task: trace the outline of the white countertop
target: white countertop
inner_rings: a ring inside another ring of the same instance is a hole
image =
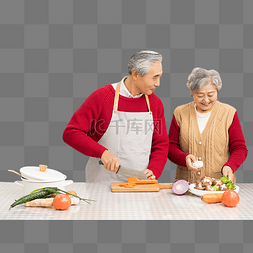
[[[75,190],[80,197],[96,200],[96,202],[91,202],[90,205],[82,201],[76,206],[71,206],[68,210],[64,211],[55,210],[54,206],[50,208],[34,207],[27,207],[23,204],[15,207],[9,211],[9,206],[17,199],[23,196],[21,187],[13,183],[5,182],[0,182],[0,192],[2,193],[0,211],[0,219],[3,220],[253,220],[253,184],[244,183],[237,184],[240,188],[239,192],[240,202],[237,206],[233,208],[225,207],[222,203],[208,204],[203,202],[198,196],[187,194],[180,196],[174,195],[170,189],[163,189],[158,192],[127,192],[119,193],[110,191],[110,183],[74,183],[65,188],[68,190]]]

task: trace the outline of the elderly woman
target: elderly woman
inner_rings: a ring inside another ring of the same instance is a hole
[[[222,82],[219,73],[214,70],[208,70],[201,68],[194,68],[188,78],[187,85],[193,98],[193,102],[179,106],[175,109],[169,131],[169,152],[168,159],[177,165],[175,180],[183,179],[193,183],[197,182],[201,177],[208,176],[215,178],[219,178],[223,175],[227,176],[231,180],[236,183],[235,172],[245,160],[248,152],[236,109],[229,105],[218,101],[218,92],[222,86]],[[193,163],[198,160],[203,162],[203,168],[194,168]]]

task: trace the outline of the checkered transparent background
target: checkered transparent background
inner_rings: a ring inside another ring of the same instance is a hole
[[[118,81],[127,73],[127,64],[131,54],[143,49],[153,49],[163,54],[163,75],[160,86],[155,93],[162,99],[165,109],[166,122],[168,128],[174,110],[177,106],[192,100],[185,85],[187,76],[195,66],[219,70],[223,81],[223,87],[219,94],[219,100],[235,107],[238,112],[249,152],[248,158],[237,172],[237,182],[251,183],[253,179],[252,159],[253,143],[252,129],[253,125],[253,90],[252,86],[253,74],[253,2],[249,0],[127,0],[1,0],[0,5],[0,172],[1,181],[13,181],[17,178],[6,169],[18,169],[25,165],[47,164],[52,168],[59,170],[75,181],[85,181],[84,167],[88,159],[62,142],[62,132],[73,114],[88,96],[99,87]],[[190,252],[229,252],[231,248],[238,252],[251,252],[252,223],[242,222],[182,222],[110,222],[100,221],[96,223],[78,222],[38,222],[25,222],[4,222],[1,227],[1,251],[6,252],[59,252],[117,252],[182,252],[185,248]],[[176,166],[168,161],[159,182],[173,182]],[[238,236],[230,232],[231,240],[225,234],[224,229],[228,226],[228,232],[232,231],[230,223]],[[211,233],[202,230],[206,226],[210,227]]]
[[[252,241],[253,226],[253,221],[2,221],[0,229],[0,246],[1,252],[8,253],[16,252],[21,253],[35,252],[40,253],[50,252],[55,253],[77,253],[81,252],[96,253],[127,253],[132,252],[145,253],[180,253],[184,252],[195,253],[207,253],[220,252],[225,253],[236,252],[251,253],[253,244]]]

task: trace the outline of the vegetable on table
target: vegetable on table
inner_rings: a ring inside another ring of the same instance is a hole
[[[209,203],[218,203],[222,202],[225,206],[230,207],[234,207],[238,204],[240,200],[239,195],[236,191],[232,190],[227,190],[223,193],[215,193],[205,194],[201,196],[201,200],[204,202]]]
[[[208,191],[215,191],[215,190],[212,186],[208,184],[208,186],[207,184],[205,190]]]
[[[230,207],[234,207],[239,203],[240,199],[239,195],[236,191],[232,190],[228,190],[224,192],[222,198],[222,202],[225,206]]]
[[[182,195],[186,193],[189,189],[189,187],[190,183],[185,180],[179,180],[177,181],[173,184],[172,189],[173,193],[177,194],[178,195]]]
[[[120,183],[119,186],[121,187],[130,188],[134,188],[135,186],[135,184],[127,183]]]
[[[227,176],[223,175],[220,179],[223,183],[224,184],[226,184],[229,190],[235,190],[236,189],[234,183],[230,180],[229,180]]]
[[[54,206],[56,210],[67,210],[71,205],[71,200],[69,196],[67,195],[69,194],[58,194],[53,200],[53,206]]]
[[[27,202],[31,201],[35,199],[48,198],[53,198],[60,194],[64,193],[79,199],[80,200],[84,201],[89,204],[91,203],[88,201],[93,201],[95,200],[85,199],[84,199],[78,196],[63,190],[56,187],[43,187],[45,188],[40,188],[33,191],[29,194],[24,196],[17,200],[10,206],[9,210],[14,207],[18,205],[23,204]],[[53,195],[51,194],[55,194],[55,196]]]
[[[139,179],[135,177],[129,177],[128,179],[128,183],[131,184],[152,184],[157,183],[157,180],[155,179]]]
[[[53,205],[54,198],[50,197],[51,198],[35,199],[31,201],[29,201],[25,203],[26,207],[52,207]],[[78,205],[80,201],[81,200],[75,197],[71,196],[70,197],[71,201],[71,205]],[[54,196],[56,196],[55,194]]]
[[[230,181],[227,176],[223,175],[220,179],[224,184],[226,184]]]
[[[71,196],[70,195],[71,201],[71,205],[78,205],[80,201],[81,200],[75,197]]]
[[[211,186],[213,187],[214,191],[219,191],[219,187],[220,186],[216,185]]]
[[[29,194],[24,196],[17,200],[10,206],[9,210],[14,207],[20,204],[22,204],[35,199],[39,199],[48,196],[53,193],[57,191],[56,189],[58,189],[55,187],[50,187],[45,188],[42,188],[32,192],[32,193]]]
[[[77,193],[73,190],[68,190],[67,192],[76,196],[77,196]]]
[[[225,191],[229,189],[235,190],[236,189],[235,185],[232,181],[228,179],[228,177],[223,175],[220,179],[210,178],[212,177],[206,176],[201,179],[201,180],[196,182],[196,187],[194,187],[198,190],[215,191]]]
[[[205,194],[201,196],[201,200],[206,203],[217,203],[222,202],[222,197],[223,193],[212,193],[210,194]]]
[[[55,199],[51,198],[46,198],[44,199],[35,199],[31,201],[26,202],[25,205],[28,207],[51,207],[53,204],[53,200]]]

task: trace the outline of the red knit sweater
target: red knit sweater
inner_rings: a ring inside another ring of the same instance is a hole
[[[63,136],[64,141],[73,148],[85,155],[93,157],[101,158],[102,154],[107,148],[99,144],[98,142],[108,128],[112,115],[115,91],[111,84],[100,88],[91,94],[74,114],[64,131]],[[157,179],[159,178],[163,170],[167,160],[169,146],[169,142],[165,122],[163,105],[160,99],[154,94],[149,96],[150,106],[153,115],[154,123],[154,131],[153,135],[150,159],[148,169],[152,170]],[[129,98],[119,95],[118,110],[126,112],[148,112],[145,96],[141,96],[140,98]]]
[[[233,121],[228,131],[229,135],[229,146],[230,156],[228,160],[224,165],[230,166],[234,173],[245,160],[247,156],[248,152],[247,148],[245,144],[245,141],[241,127],[237,112],[236,112],[234,116]],[[180,127],[178,126],[174,115],[173,116],[169,131],[169,143],[170,141],[169,149],[169,153],[168,158],[174,163],[180,166],[186,167],[186,163],[185,158],[190,153],[185,153],[180,149],[179,140]]]

